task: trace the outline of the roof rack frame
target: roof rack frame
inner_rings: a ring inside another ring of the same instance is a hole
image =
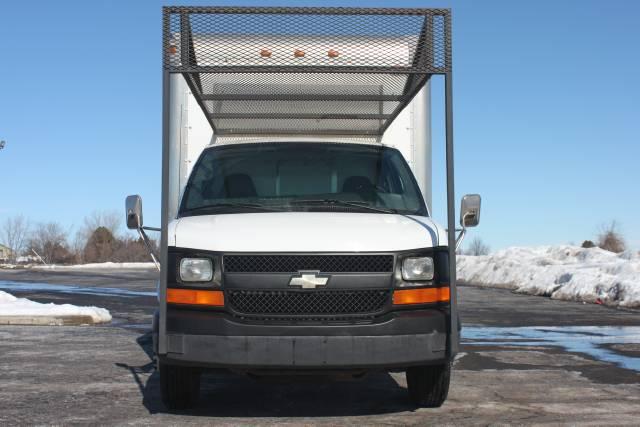
[[[297,7],[191,7],[170,6],[163,9],[163,66],[166,71],[183,75],[216,134],[250,135],[273,134],[274,130],[260,131],[260,120],[244,129],[223,119],[233,119],[233,115],[222,116],[215,114],[213,105],[235,109],[264,101],[281,101],[276,106],[286,110],[286,102],[301,100],[313,102],[342,102],[361,112],[375,106],[353,103],[378,102],[394,109],[377,123],[371,122],[363,135],[383,134],[392,122],[433,75],[443,75],[451,70],[450,33],[450,11],[446,9],[420,8],[388,9],[383,8]],[[307,75],[306,84],[318,79],[317,74],[327,81],[335,80],[330,76],[343,75],[355,76],[360,82],[360,91],[373,91],[377,93],[360,93],[356,90],[347,93],[321,92],[322,83],[302,85],[315,89],[308,93],[290,92],[276,93],[286,85],[275,84],[269,75]],[[336,44],[348,53],[336,52],[334,59],[322,58],[318,52],[311,58],[305,59],[305,52],[295,59],[283,55],[293,49],[295,41],[317,51]],[[316,113],[314,118],[324,125],[301,132],[316,134],[340,134],[339,129],[349,128],[347,124],[330,122],[331,115]],[[247,81],[257,74],[270,83],[262,85],[273,89],[246,95]],[[214,90],[216,86],[228,79],[224,75],[235,77],[237,87],[245,86],[245,92],[221,93]],[[258,55],[258,46],[274,45],[274,56],[270,49],[263,57]],[[206,88],[202,82],[207,78],[213,80]],[[404,79],[402,90],[394,86]],[[297,133],[288,127],[283,134]],[[298,126],[300,122],[290,121],[290,127]],[[286,112],[279,112],[279,117],[286,116]]]

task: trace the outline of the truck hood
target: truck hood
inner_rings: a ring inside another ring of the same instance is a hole
[[[370,213],[341,213],[277,212],[275,213],[245,213],[184,217],[171,222],[169,226],[169,241],[178,247],[224,252],[358,252],[398,251],[446,245],[446,232],[428,217]]]

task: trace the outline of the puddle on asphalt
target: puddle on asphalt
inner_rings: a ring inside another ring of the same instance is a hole
[[[597,360],[612,363],[620,367],[640,372],[640,358],[622,355],[603,346],[610,344],[640,344],[640,326],[627,326],[623,327],[605,326],[542,327],[487,327],[475,326],[462,328],[462,335],[463,343],[470,345],[523,346],[536,346],[559,347],[569,352],[586,354]]]
[[[70,294],[82,294],[103,296],[126,297],[136,297],[149,296],[154,297],[158,294],[154,291],[135,291],[124,289],[104,287],[84,287],[72,285],[42,283],[22,282],[16,282],[0,280],[0,290],[15,291],[26,291],[30,292],[37,291],[56,292]]]

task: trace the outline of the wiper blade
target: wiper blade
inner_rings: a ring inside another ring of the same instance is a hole
[[[336,199],[311,199],[307,200],[294,200],[289,202],[290,204],[295,205],[316,204],[333,205],[353,207],[358,208],[384,213],[397,213],[396,209],[376,207],[370,205],[365,202],[359,201],[348,201]]]
[[[270,211],[281,211],[280,209],[276,209],[265,205],[254,203],[233,203],[217,203],[204,205],[192,208],[186,209],[182,212],[189,213],[204,210],[220,208],[244,208],[257,210]]]

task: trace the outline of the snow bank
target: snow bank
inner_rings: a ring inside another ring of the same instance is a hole
[[[151,262],[130,262],[122,263],[106,262],[104,263],[94,263],[70,265],[39,265],[33,266],[33,268],[40,269],[70,270],[77,269],[155,269],[155,264]]]
[[[51,316],[55,317],[60,316],[89,316],[96,323],[109,322],[112,318],[108,310],[92,306],[84,307],[67,304],[60,305],[52,303],[45,304],[32,301],[25,298],[19,298],[0,290],[0,316]]]
[[[640,307],[640,256],[636,253],[617,254],[597,248],[586,249],[574,246],[564,245],[562,246],[516,247],[502,250],[488,256],[459,256],[457,264],[457,276],[460,281],[476,285],[511,289],[517,292],[535,295],[549,296],[555,299],[583,301],[625,307]]]

